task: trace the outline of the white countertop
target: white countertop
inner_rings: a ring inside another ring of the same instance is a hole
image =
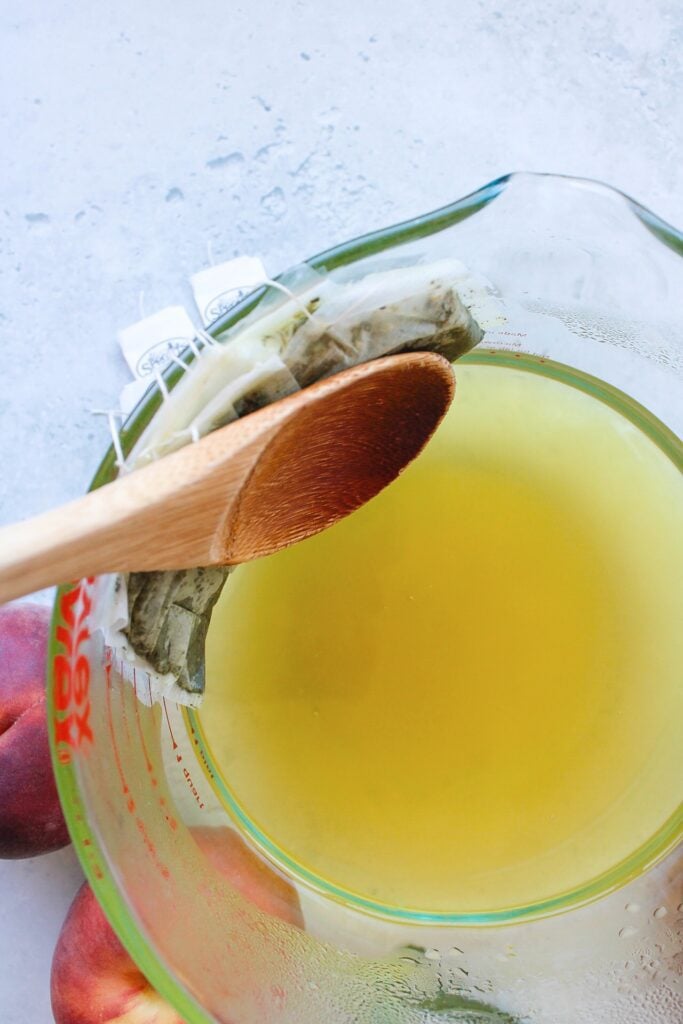
[[[116,331],[146,313],[171,303],[191,303],[188,274],[239,253],[261,255],[271,274],[331,244],[443,204],[512,169],[547,170],[601,178],[624,189],[673,223],[683,225],[683,8],[672,0],[562,0],[544,6],[530,0],[348,0],[339,6],[308,0],[252,0],[247,4],[170,0],[123,0],[107,6],[78,0],[25,0],[0,11],[0,130],[3,141],[0,214],[0,286],[2,523],[40,511],[83,492],[109,439],[105,424],[91,410],[112,407],[128,374],[115,342]],[[0,863],[0,1019],[3,1024],[50,1024],[48,968],[59,926],[81,874],[70,850],[32,861]]]

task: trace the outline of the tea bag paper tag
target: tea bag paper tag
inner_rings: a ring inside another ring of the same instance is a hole
[[[147,378],[147,386],[155,379],[155,371],[162,372],[171,360],[172,356],[180,353],[192,342],[196,335],[196,328],[183,306],[170,306],[118,332],[118,340],[124,356],[135,378]]]
[[[191,282],[197,306],[204,326],[208,325],[230,309],[245,295],[257,287],[267,282],[268,278],[264,265],[258,257],[241,256],[232,260],[216,265],[192,275]]]
[[[119,345],[135,379],[122,388],[119,401],[122,413],[126,416],[134,409],[147,389],[156,379],[157,373],[161,373],[175,355],[186,349],[196,336],[196,328],[183,306],[170,306],[118,332]]]

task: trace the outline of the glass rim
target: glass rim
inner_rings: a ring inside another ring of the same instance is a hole
[[[356,911],[403,924],[468,927],[520,923],[567,912],[595,901],[622,887],[651,868],[674,849],[683,836],[683,802],[679,805],[655,833],[610,868],[580,884],[551,896],[494,910],[446,911],[431,911],[393,906],[369,899],[329,881],[287,854],[253,820],[223,779],[202,724],[200,709],[185,707],[182,712],[200,752],[199,765],[215,795],[233,821],[272,864],[310,890]],[[679,471],[683,473],[683,453],[677,437],[665,424],[629,395],[587,373],[577,374],[570,368],[549,358],[486,348],[485,343],[459,358],[457,364],[475,364],[522,369],[575,388],[619,412],[645,435]]]
[[[124,889],[120,887],[97,834],[82,802],[75,765],[59,760],[53,729],[48,729],[53,770],[67,826],[84,874],[114,931],[148,981],[189,1024],[212,1024],[213,1018],[196,1001],[147,936],[129,902]],[[683,257],[683,233],[620,189],[596,179],[536,171],[516,171],[501,176],[449,204],[410,219],[359,236],[318,253],[298,264],[325,273],[379,252],[392,245],[401,245],[433,235],[479,212],[506,191],[510,184],[527,179],[542,179],[563,186],[591,191],[622,203],[661,244]],[[615,890],[653,866],[674,848],[683,824],[683,811],[663,826],[670,838],[664,850],[660,844],[662,829],[642,848],[650,856],[628,877],[621,876],[611,887],[563,908],[549,907],[542,916],[568,911]],[[119,431],[123,455],[128,453],[163,402],[162,387],[154,381]],[[272,289],[267,285],[254,290],[205,329],[214,338],[233,328],[260,305]],[[74,584],[58,587],[53,608],[46,679],[48,721],[53,722],[55,714],[53,664],[57,651],[56,630],[60,620],[60,601]],[[112,444],[102,458],[88,490],[93,490],[111,481],[116,476],[117,454]],[[175,366],[162,373],[163,383],[170,391],[184,372]],[[501,919],[473,921],[472,925],[503,924]],[[290,270],[286,270],[275,279],[286,282]],[[509,923],[527,918],[507,918]],[[188,351],[188,363],[193,355]]]

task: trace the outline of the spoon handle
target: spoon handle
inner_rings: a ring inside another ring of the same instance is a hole
[[[73,580],[102,571],[111,552],[111,533],[107,515],[107,501],[104,489],[25,521],[7,526],[0,530],[0,602],[5,602],[54,584]]]
[[[263,443],[263,435],[245,439],[245,431],[233,424],[200,441],[120,478],[67,504],[30,519],[0,528],[0,604],[46,587],[101,573],[177,569],[216,564],[212,540],[224,511],[226,518]]]
[[[79,579],[83,576],[115,571],[124,571],[132,565],[142,568],[148,537],[145,508],[142,502],[144,482],[135,478],[141,475],[136,473],[116,481],[67,504],[30,519],[0,529],[0,604],[51,585]],[[170,523],[154,522],[154,530],[161,532],[170,528]]]

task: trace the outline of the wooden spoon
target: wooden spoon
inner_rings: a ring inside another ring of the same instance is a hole
[[[103,573],[175,569],[246,562],[313,535],[357,509],[392,481],[423,448],[447,410],[455,391],[451,365],[438,354],[420,352],[381,358],[335,375],[247,416],[174,453],[43,515],[0,529],[0,603],[54,584]]]

